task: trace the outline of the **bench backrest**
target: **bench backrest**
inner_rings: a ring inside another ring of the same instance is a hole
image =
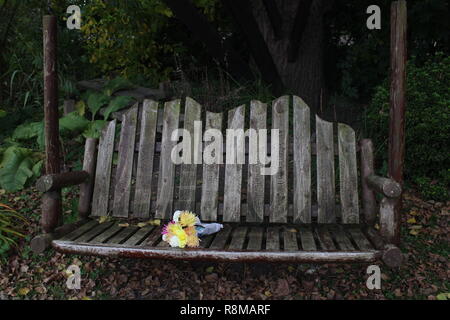
[[[309,223],[317,219],[317,223],[359,223],[359,213],[355,131],[348,126],[325,121],[316,116],[312,132],[309,107],[298,97],[282,96],[269,105],[253,100],[249,107],[244,105],[222,113],[207,112],[194,100],[188,97],[183,105],[179,100],[164,103],[164,108],[159,108],[157,102],[146,100],[123,113],[121,122],[116,120],[110,121],[104,130],[99,141],[92,205],[92,216],[112,215],[117,217],[170,219],[175,210],[190,210],[200,215],[202,221],[292,223]],[[265,165],[260,162],[249,164],[249,157],[258,152],[256,145],[245,138],[245,149],[233,149],[237,157],[245,157],[245,164],[226,163],[231,150],[227,150],[226,129],[248,129],[268,129],[267,153],[271,152],[270,129],[278,129],[279,137],[278,152],[279,166],[274,175],[262,175],[260,170]],[[180,142],[171,140],[173,131],[183,127],[190,134],[192,160],[202,160],[203,164],[188,163],[174,164],[171,156],[173,148]],[[215,140],[203,135],[207,129],[217,129],[223,132],[223,164],[207,164],[203,161],[202,150],[207,150]],[[202,130],[195,130],[196,121],[202,121]],[[338,197],[340,204],[335,204]]]

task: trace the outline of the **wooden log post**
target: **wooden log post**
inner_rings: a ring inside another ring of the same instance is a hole
[[[38,190],[42,192],[57,191],[63,188],[70,186],[77,185],[83,183],[89,179],[89,173],[84,171],[73,171],[71,172],[67,172],[59,174],[53,174],[42,176],[37,182],[36,186]]]
[[[44,107],[45,147],[46,157],[45,166],[46,174],[55,174],[60,173],[60,154],[59,131],[58,98],[57,56],[57,23],[56,16],[43,16],[43,40],[44,62]],[[46,233],[50,233],[59,225],[61,218],[61,191],[52,191],[44,194],[42,206],[42,217],[41,224],[43,229]]]
[[[70,233],[84,224],[90,220],[84,219],[70,224],[66,224],[57,228],[51,233],[47,233],[39,235],[32,239],[30,245],[33,252],[37,254],[44,252],[50,246],[52,241]]]
[[[389,176],[402,185],[403,183],[403,174],[405,143],[405,110],[406,100],[405,96],[406,84],[406,59],[407,51],[406,47],[407,41],[406,37],[407,21],[407,8],[405,0],[400,0],[392,2],[391,9],[391,75],[390,98],[390,114],[389,137],[389,153],[388,170]],[[393,243],[398,245],[400,242],[400,214],[402,205],[401,198],[396,202],[394,213],[394,232]]]
[[[375,195],[373,191],[369,186],[367,180],[368,177],[374,174],[374,168],[373,145],[371,139],[365,139],[361,140],[360,144],[361,154],[360,152],[361,160],[361,177],[362,197],[362,201],[365,220],[368,225],[373,226],[376,219],[377,207]]]

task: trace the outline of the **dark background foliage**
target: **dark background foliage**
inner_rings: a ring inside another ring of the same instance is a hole
[[[250,79],[236,77],[227,70],[227,65],[213,57],[201,37],[189,29],[162,0],[108,1],[99,0],[55,1],[31,0],[27,1],[3,0],[0,4],[0,45],[0,161],[4,149],[19,142],[10,138],[17,126],[42,120],[42,16],[50,11],[58,17],[59,29],[58,49],[61,100],[68,96],[79,96],[74,84],[83,79],[126,77],[136,84],[155,88],[162,82],[173,82],[181,79],[189,84],[191,94],[207,107],[216,111],[253,98],[268,100],[275,96],[270,83],[265,82],[246,38],[223,1],[215,0],[196,0],[192,2],[207,21],[219,34],[224,44],[233,49],[250,68],[252,75]],[[352,124],[361,134],[375,140],[378,160],[382,165],[386,158],[390,26],[389,21],[390,1],[386,0],[329,1],[323,17],[323,88],[326,96],[319,112],[326,117]],[[408,0],[408,93],[406,177],[410,183],[418,185],[427,197],[440,199],[448,197],[448,142],[449,78],[448,56],[450,44],[448,2],[444,0]],[[67,30],[65,9],[70,4],[79,4],[82,9],[82,30]],[[381,7],[381,30],[369,30],[365,27],[367,18],[366,7],[375,3]],[[21,141],[21,146],[35,150],[40,149],[35,140]],[[284,93],[299,93],[285,88]]]

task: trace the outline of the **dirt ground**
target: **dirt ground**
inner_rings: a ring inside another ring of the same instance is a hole
[[[324,264],[320,265],[302,264],[234,264],[199,262],[195,263],[154,260],[142,260],[118,259],[65,255],[49,250],[41,255],[34,255],[29,248],[29,240],[39,232],[40,194],[33,189],[28,189],[18,193],[0,195],[0,203],[6,203],[25,215],[30,220],[26,239],[20,241],[19,247],[9,253],[0,264],[0,299],[176,299],[263,299],[311,299],[315,300],[332,299],[420,299],[441,300],[450,299],[449,277],[450,273],[449,252],[449,231],[448,226],[450,202],[444,203],[422,200],[409,191],[404,196],[402,239],[402,248],[407,261],[398,269],[390,269],[380,263],[382,278],[380,290],[369,290],[366,286],[368,264]],[[82,277],[80,290],[67,289],[65,271],[72,263],[80,266]],[[72,219],[76,191],[65,192],[65,216]]]

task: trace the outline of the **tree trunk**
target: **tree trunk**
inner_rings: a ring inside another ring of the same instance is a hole
[[[277,38],[274,32],[268,14],[261,0],[252,0],[253,13],[263,37],[266,42],[284,86],[292,93],[300,96],[310,107],[315,113],[320,111],[321,92],[325,92],[324,83],[323,60],[323,39],[324,35],[323,24],[323,17],[330,4],[327,0],[314,0],[311,4],[305,28],[301,34],[290,36],[294,25],[296,14],[301,1],[283,0],[275,1],[282,19],[281,34]],[[294,57],[289,58],[288,52],[289,52],[291,39],[300,42],[299,48]]]

